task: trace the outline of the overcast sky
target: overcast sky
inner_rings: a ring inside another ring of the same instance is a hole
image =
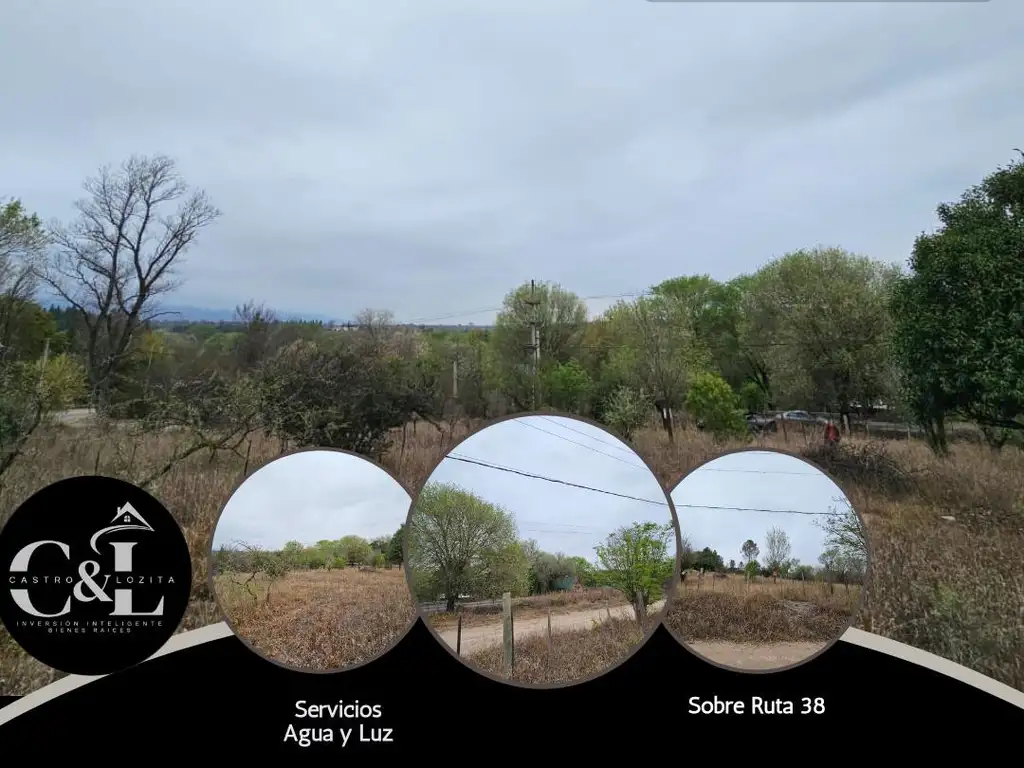
[[[362,307],[391,308],[399,320],[424,320],[498,306],[506,292],[528,279],[557,281],[585,297],[634,291],[685,272],[729,278],[795,248],[834,244],[888,261],[905,262],[916,234],[935,225],[934,208],[1013,157],[1012,148],[1024,144],[1024,108],[1018,79],[1024,68],[1024,3],[1004,0],[981,3],[653,3],[642,0],[384,0],[363,3],[163,0],[5,0],[0,7],[0,50],[17,71],[6,79],[0,135],[1,196],[16,196],[45,218],[67,216],[85,176],[134,152],[171,154],[188,180],[208,191],[225,216],[204,234],[179,275],[186,280],[174,303],[228,309],[252,296],[281,310],[348,318]],[[494,312],[451,318],[453,322],[489,322]]]
[[[458,445],[430,476],[428,482],[452,483],[514,514],[521,538],[535,540],[543,551],[579,556],[595,563],[595,547],[617,528],[639,522],[672,523],[672,517],[661,485],[632,449],[607,432],[580,421],[563,417],[533,416],[504,421],[481,430]],[[452,457],[466,458],[643,500],[639,501],[582,489],[459,461]],[[674,531],[669,544],[675,554]]]
[[[379,536],[391,536],[407,518],[411,502],[409,495],[387,472],[367,460],[344,453],[317,450],[291,454],[263,466],[249,477],[230,498],[218,522],[214,536],[214,549],[242,542],[268,549],[280,549],[287,541],[296,540],[308,545],[324,539],[335,540],[347,535],[357,535],[369,539]]]
[[[727,565],[730,560],[742,561],[741,548],[746,539],[753,539],[760,549],[760,561],[764,558],[766,533],[776,527],[783,529],[789,537],[793,556],[802,563],[817,566],[818,557],[824,548],[824,533],[819,526],[824,514],[847,501],[839,487],[827,476],[807,463],[788,455],[765,451],[745,451],[716,458],[686,476],[672,492],[682,533],[696,550],[708,547],[719,552]]]

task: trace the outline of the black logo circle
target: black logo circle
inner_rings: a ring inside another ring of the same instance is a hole
[[[49,666],[69,674],[100,675],[119,671],[150,658],[173,635],[187,608],[191,587],[191,559],[183,533],[167,509],[145,491],[125,481],[101,476],[82,476],[59,481],[39,491],[17,508],[0,533],[0,618],[15,641],[30,655]]]

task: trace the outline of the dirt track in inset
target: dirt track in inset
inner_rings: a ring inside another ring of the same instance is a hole
[[[817,653],[829,643],[822,642],[783,642],[768,644],[741,643],[721,641],[694,641],[686,644],[694,651],[706,659],[737,669],[764,670],[786,667],[800,662]]]
[[[606,620],[610,614],[612,618],[633,618],[635,614],[632,606],[619,606],[608,609],[603,608],[551,615],[551,627],[553,632],[560,632],[591,628],[594,622],[599,622]],[[492,624],[462,628],[461,653],[465,655],[501,644],[503,635],[503,626],[500,621]],[[514,639],[518,641],[530,636],[541,635],[547,631],[547,617],[514,620]],[[457,629],[447,629],[439,633],[443,641],[453,649],[457,647]],[[661,601],[651,606],[652,613],[659,611],[665,604]]]

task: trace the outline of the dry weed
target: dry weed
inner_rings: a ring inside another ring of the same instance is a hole
[[[546,635],[532,635],[516,642],[514,656],[514,671],[511,679],[518,682],[537,684],[574,683],[593,676],[621,662],[643,639],[644,633],[635,620],[613,618],[595,624],[594,628],[553,633],[550,653]],[[476,666],[503,678],[503,647],[497,645],[466,656],[467,660]]]
[[[232,574],[218,574],[215,579],[218,600],[238,635],[266,657],[287,665],[317,671],[335,670],[368,661],[386,649],[406,631],[416,616],[416,610],[401,569],[362,571],[354,569],[291,571],[280,581],[255,580],[245,586],[245,578]]]
[[[523,620],[546,617],[549,611],[554,616],[608,607],[615,608],[630,604],[621,592],[611,588],[592,588],[577,592],[569,591],[519,598],[513,601],[515,617]],[[472,605],[462,608],[456,613],[439,613],[431,614],[429,620],[431,625],[439,630],[448,629],[456,625],[461,614],[463,627],[485,626],[500,622],[501,607],[500,602],[488,605]]]
[[[682,639],[692,641],[714,641],[748,643],[766,643],[836,640],[850,625],[850,611],[834,605],[791,600],[756,591],[745,594],[728,591],[715,592],[690,590],[679,593],[671,603],[664,624]]]

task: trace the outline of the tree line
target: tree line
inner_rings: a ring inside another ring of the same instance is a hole
[[[218,572],[259,573],[285,572],[292,570],[328,570],[359,566],[378,568],[402,566],[404,524],[394,534],[370,539],[350,534],[335,540],[320,540],[311,546],[295,540],[287,542],[280,550],[268,550],[242,542],[222,546],[214,551],[214,564]]]
[[[721,554],[708,546],[696,551],[687,537],[683,537],[681,564],[683,571],[692,570],[703,572],[741,574],[749,581],[757,577],[802,580],[824,580],[830,583],[861,584],[866,576],[868,551],[866,527],[850,505],[844,501],[833,506],[819,526],[824,532],[824,546],[816,565],[801,563],[799,559],[791,556],[792,550],[789,536],[783,528],[775,526],[767,531],[763,541],[765,550],[752,538],[746,539],[740,547],[741,560],[732,559],[726,564]]]
[[[454,484],[428,482],[418,498],[408,531],[407,568],[416,598],[422,602],[444,600],[447,612],[454,611],[460,598],[490,599],[507,592],[518,598],[572,588],[577,582],[583,587],[607,587],[619,590],[638,609],[637,616],[646,617],[648,606],[662,598],[675,566],[670,544],[675,535],[673,526],[641,521],[612,531],[596,549],[594,563],[582,557],[542,551],[533,540],[521,539],[512,513]]]
[[[203,191],[187,184],[169,157],[134,157],[87,180],[72,220],[45,224],[17,198],[0,206],[0,475],[15,461],[32,433],[56,410],[81,405],[158,430],[173,424],[183,436],[173,461],[203,450],[235,451],[256,431],[292,444],[343,448],[374,456],[386,450],[393,429],[418,418],[432,423],[549,408],[596,418],[629,439],[657,413],[669,438],[696,423],[717,435],[741,432],[744,413],[796,408],[836,413],[845,425],[853,414],[881,403],[921,427],[934,452],[947,453],[949,424],[956,419],[978,425],[994,449],[1014,440],[1024,426],[1024,164],[1019,158],[992,172],[955,202],[938,205],[939,228],[917,237],[906,269],[835,247],[800,249],[771,260],[758,270],[723,282],[704,275],[672,277],[590,319],[584,299],[561,285],[541,282],[521,285],[507,293],[493,328],[452,331],[397,324],[389,311],[363,310],[344,331],[316,322],[289,322],[255,299],[239,305],[232,323],[179,323],[161,314],[162,301],[178,287],[182,260],[221,214]],[[535,327],[540,354],[529,351]]]

